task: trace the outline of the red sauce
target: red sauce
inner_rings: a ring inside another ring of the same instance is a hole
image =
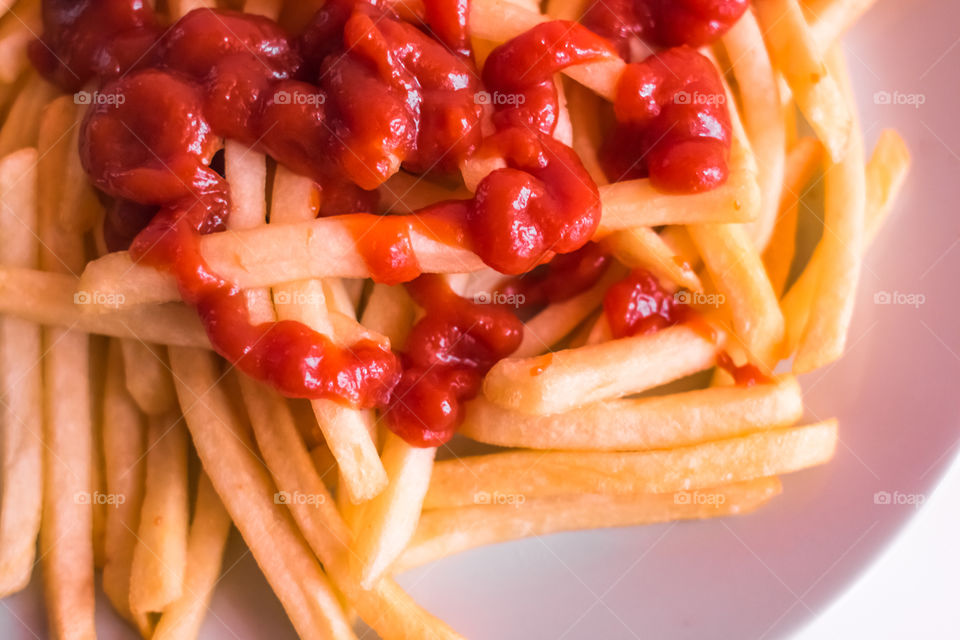
[[[418,305],[424,308],[426,314],[411,330],[403,356],[404,372],[384,415],[390,429],[412,444],[420,446],[436,446],[450,440],[461,418],[461,404],[478,394],[483,377],[496,362],[516,350],[522,339],[522,323],[508,311],[494,305],[476,304],[453,293],[442,276],[424,275],[406,286]]]
[[[586,9],[582,21],[585,26],[614,42],[623,57],[628,58],[629,38],[641,37],[651,42],[665,46],[687,45],[697,47],[709,44],[722,35],[738,21],[748,7],[748,0],[597,0]]]
[[[599,281],[611,261],[610,257],[598,243],[590,242],[578,250],[570,253],[558,255],[548,263],[513,279],[502,287],[500,293],[524,307],[535,307],[567,300],[589,289]]]
[[[652,333],[684,321],[690,314],[689,308],[672,293],[663,288],[655,277],[645,270],[638,269],[631,272],[628,277],[612,285],[605,296],[603,305],[605,314],[614,338],[619,338]]]
[[[607,177],[612,181],[649,177],[653,185],[662,191],[684,193],[699,192],[715,188],[727,179],[731,139],[731,123],[724,89],[716,68],[706,57],[687,46],[665,50],[639,63],[628,65],[618,83],[614,107],[617,125],[601,149],[600,159]]]
[[[81,131],[81,160],[93,183],[113,200],[104,230],[110,248],[129,246],[133,258],[174,273],[184,300],[197,308],[215,348],[244,371],[292,397],[330,398],[361,407],[386,407],[390,426],[412,443],[432,446],[449,438],[458,421],[460,403],[476,394],[485,371],[520,345],[522,325],[510,311],[491,305],[475,305],[453,295],[439,277],[419,277],[409,288],[427,314],[413,330],[403,362],[381,344],[365,340],[342,349],[298,322],[252,324],[239,289],[209,270],[199,251],[199,236],[223,229],[230,208],[228,184],[210,164],[223,138],[234,139],[272,156],[278,163],[318,183],[318,215],[342,214],[375,280],[396,284],[421,275],[410,234],[414,231],[475,251],[487,264],[504,273],[523,274],[554,256],[580,250],[594,234],[600,219],[599,192],[572,149],[550,137],[557,119],[557,95],[552,75],[565,67],[616,55],[606,41],[574,23],[544,23],[496,49],[487,60],[481,83],[472,61],[465,0],[427,0],[425,29],[404,22],[383,6],[352,0],[328,0],[296,38],[268,18],[199,8],[165,30],[143,0],[46,0],[43,5],[44,35],[30,46],[31,60],[46,77],[71,92],[97,80],[100,96],[89,110]],[[651,61],[624,76],[616,106],[621,124],[632,136],[670,130],[677,124],[687,134],[667,136],[669,144],[649,150],[653,160],[644,167],[659,185],[692,190],[707,188],[720,173],[702,170],[704,162],[716,164],[714,143],[725,141],[721,113],[674,109],[663,102],[683,87],[711,88],[713,80],[700,62],[681,52],[682,79],[665,78],[665,60]],[[473,199],[438,203],[409,216],[381,217],[353,212],[374,210],[377,186],[398,170],[453,172],[470,155],[502,158],[507,166],[483,178]],[[536,289],[548,302],[590,287],[606,263],[588,247],[582,254],[556,260]],[[496,132],[483,138],[480,125],[489,108],[479,97],[482,90],[514,95],[514,102],[492,99]],[[640,96],[635,85],[645,72],[656,82],[652,96]],[[694,167],[697,180],[678,180],[672,162]],[[690,120],[706,113],[715,119],[693,128]]]

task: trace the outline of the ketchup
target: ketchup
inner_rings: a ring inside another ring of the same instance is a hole
[[[293,397],[329,398],[360,407],[387,407],[388,424],[413,444],[434,445],[453,435],[461,402],[476,394],[485,371],[518,346],[523,325],[506,309],[475,305],[454,295],[439,278],[422,274],[413,249],[413,232],[472,250],[502,273],[521,274],[554,259],[536,289],[545,301],[555,301],[591,286],[607,262],[590,247],[575,255],[594,235],[600,219],[599,191],[572,149],[552,138],[558,111],[553,74],[571,65],[612,58],[616,52],[603,38],[576,24],[558,21],[542,24],[493,50],[480,78],[473,64],[465,0],[427,0],[424,28],[407,23],[386,7],[361,0],[329,0],[295,36],[267,18],[224,10],[196,9],[166,29],[143,0],[44,0],[44,35],[28,47],[31,60],[43,75],[69,92],[98,82],[99,91],[81,127],[81,162],[95,186],[110,198],[104,232],[111,249],[129,246],[132,258],[174,274],[183,299],[197,309],[215,349],[248,374]],[[341,215],[377,282],[406,283],[427,314],[416,326],[403,358],[369,339],[342,348],[303,325],[290,321],[253,325],[239,289],[210,270],[200,254],[200,235],[223,230],[230,208],[227,180],[210,165],[224,137],[240,141],[318,183],[317,215]],[[684,51],[677,60],[650,61],[625,75],[618,90],[617,115],[623,129],[651,147],[644,169],[660,186],[693,191],[708,188],[722,178],[719,162],[729,126],[722,112],[676,109],[666,103],[678,90],[715,88],[713,71]],[[408,216],[378,216],[362,212],[376,209],[376,187],[402,167],[410,172],[455,172],[469,156],[502,158],[506,165],[482,179],[472,199],[437,203]],[[636,93],[637,80],[648,77],[658,85],[651,103]],[[665,63],[684,63],[682,80],[665,78]],[[648,144],[652,131],[671,131],[666,146]],[[705,114],[714,118],[697,130],[688,120]],[[484,105],[482,90],[508,96]],[[481,130],[492,114],[494,132]]]
[[[611,258],[598,243],[590,242],[578,250],[567,254],[558,255],[549,262],[527,273],[510,280],[502,287],[500,293],[509,297],[523,307],[535,307],[567,300],[589,289],[598,282],[611,262]]]
[[[748,7],[748,0],[597,0],[585,10],[582,20],[584,25],[612,42],[624,58],[628,58],[630,37],[641,37],[653,43],[665,46],[687,45],[697,47],[709,44],[722,35],[738,21]]]
[[[404,372],[384,416],[389,428],[412,444],[420,446],[437,446],[449,440],[461,418],[461,404],[477,395],[484,375],[499,360],[506,357],[518,348],[522,339],[523,325],[511,312],[495,305],[477,304],[453,293],[441,275],[424,275],[406,286],[417,304],[424,308],[426,314],[411,330],[403,356]]]

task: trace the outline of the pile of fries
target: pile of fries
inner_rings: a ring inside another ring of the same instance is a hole
[[[598,163],[601,103],[612,98],[623,63],[607,62],[572,67],[566,72],[558,137],[573,146],[601,188],[602,220],[597,236],[619,263],[590,290],[545,308],[526,323],[522,347],[491,370],[459,433],[493,453],[453,456],[447,450],[414,448],[378,424],[377,415],[328,401],[292,401],[235,371],[213,353],[196,314],[181,303],[173,277],[104,250],[101,206],[80,165],[77,136],[86,105],[46,84],[28,64],[24,48],[41,30],[38,0],[0,3],[0,381],[3,461],[0,507],[0,597],[23,589],[40,563],[52,638],[94,638],[95,571],[115,610],[147,639],[197,638],[217,580],[229,531],[236,526],[301,638],[352,638],[355,614],[384,638],[452,638],[458,635],[412,600],[391,577],[397,572],[481,545],[561,531],[723,516],[752,511],[781,492],[778,476],[827,462],[838,441],[833,418],[800,425],[805,408],[796,377],[840,358],[852,315],[860,265],[906,174],[910,158],[898,134],[885,130],[867,160],[838,40],[872,0],[758,0],[718,45],[705,51],[726,78],[734,133],[730,178],[721,188],[694,195],[658,194],[645,179],[606,184]],[[402,286],[374,284],[348,230],[337,220],[313,218],[313,182],[232,141],[224,142],[224,163],[234,205],[227,231],[203,237],[203,254],[213,270],[244,288],[256,320],[295,319],[343,344],[376,333],[400,349],[419,312]],[[639,267],[688,297],[717,334],[713,340],[696,327],[680,325],[650,334],[614,340],[600,310],[604,293],[612,282]],[[470,21],[477,57],[542,21],[578,18],[582,1],[471,0]],[[468,297],[495,290],[504,279],[472,254],[414,233],[414,249],[424,271],[446,274],[453,289]],[[431,202],[467,194],[493,167],[467,161],[456,188],[400,172],[380,188],[388,211],[406,213]],[[270,16],[316,10],[319,2],[167,0],[171,18],[201,6],[221,5]],[[771,381],[744,388],[714,367],[721,352],[760,365]],[[822,235],[806,262],[800,228],[822,221]],[[803,197],[823,183],[823,211],[811,209]]]

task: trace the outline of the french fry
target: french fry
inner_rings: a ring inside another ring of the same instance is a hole
[[[828,165],[825,169],[825,206],[823,235],[807,268],[813,268],[817,282],[816,292],[794,362],[794,371],[800,373],[809,371],[834,361],[842,355],[853,312],[863,253],[866,192],[863,143],[859,127],[854,125],[842,161]],[[847,107],[852,113],[855,109],[845,62],[839,49],[834,49],[829,55],[828,66],[842,87]]]
[[[646,270],[659,279],[693,291],[702,291],[702,284],[690,263],[674,252],[660,234],[647,227],[638,227],[617,232],[604,239],[604,244],[620,262],[632,268],[640,268]]]
[[[806,2],[802,5],[804,9],[808,9],[811,16],[810,25],[810,31],[819,51],[827,51],[834,46],[842,35],[874,4],[876,0],[823,0],[815,3]]]
[[[272,19],[277,20],[284,4],[283,0],[246,0],[242,9],[246,13],[261,15]]]
[[[176,408],[176,396],[165,352],[162,347],[145,343],[135,339],[129,339],[120,341],[123,356],[127,390],[143,412],[149,415],[158,415]]]
[[[424,176],[420,176],[401,171],[392,176],[377,188],[380,194],[380,206],[384,212],[389,212],[397,214],[408,214],[424,207],[445,200],[470,198],[471,192],[461,186],[446,185],[440,184]]]
[[[0,320],[0,427],[2,431],[2,470],[0,510],[0,598],[25,588],[30,579],[36,556],[36,544],[41,521],[43,476],[43,373],[41,363],[41,328],[34,323],[17,318],[2,316]],[[37,149],[27,148],[0,159],[0,244],[4,249],[1,259],[5,264],[23,267],[37,267],[39,250],[36,238],[37,223]]]
[[[148,617],[142,614],[134,615],[130,607],[130,579],[144,490],[144,466],[142,462],[145,450],[146,430],[144,419],[138,407],[126,390],[122,355],[117,341],[110,341],[103,404],[103,443],[106,493],[114,498],[114,504],[107,510],[105,528],[105,560],[102,577],[103,590],[118,613],[142,630],[149,630]]]
[[[557,450],[575,450],[632,451],[678,447],[792,425],[802,417],[803,406],[800,388],[793,377],[789,376],[774,383],[742,387],[717,387],[646,398],[613,400],[594,404],[562,414],[532,416],[504,409],[484,399],[478,399],[468,404],[465,418],[459,432],[474,440],[498,446]]]
[[[29,64],[26,51],[28,43],[34,39],[36,34],[42,31],[42,23],[40,13],[40,2],[36,0],[29,0],[25,2],[20,2],[15,15],[7,13],[16,0],[1,0],[0,5],[0,15],[4,16],[0,24],[0,83],[14,83],[21,73]]]
[[[35,73],[30,72],[26,81],[10,108],[0,128],[0,158],[14,151],[26,147],[35,147],[37,143],[42,114],[45,106],[53,99],[55,90]],[[67,131],[60,130],[57,135],[70,135]],[[52,140],[47,144],[48,148],[53,146],[54,141]]]
[[[424,497],[428,488],[437,448],[420,448],[409,445],[397,435],[387,432],[383,446],[382,459],[390,481],[384,491],[365,506],[361,514],[354,547],[359,571],[361,588],[371,589],[404,550],[416,530]]]
[[[361,319],[361,323],[372,331],[388,338],[393,350],[401,350],[405,343],[414,319],[415,309],[411,298],[403,286],[390,286],[382,284],[375,284]]]
[[[910,164],[909,152],[902,138],[893,130],[885,130],[881,135],[866,167],[866,204],[864,238],[865,247],[871,244],[882,225],[905,180]],[[781,356],[786,357],[795,352],[798,346],[812,306],[817,284],[814,272],[809,264],[783,298],[781,303],[787,329]]]
[[[719,344],[691,327],[681,325],[665,329],[652,334],[619,339],[600,344],[554,352],[531,358],[509,358],[499,361],[486,376],[483,387],[484,395],[491,401],[503,407],[534,415],[561,413],[592,403],[637,393],[710,367],[714,364]]]
[[[426,511],[411,544],[393,567],[397,573],[480,546],[564,531],[641,525],[680,520],[709,518],[748,513],[761,506],[780,493],[782,488],[778,478],[770,477],[695,491],[681,491],[660,494],[616,495],[588,494],[531,499],[518,504],[468,506]]]
[[[778,86],[763,40],[763,36],[752,12],[747,10],[739,21],[727,32],[722,41],[732,63],[731,67],[739,89],[743,123],[756,157],[760,190],[760,204],[758,217],[748,225],[749,233],[756,246],[762,250],[766,246],[776,222],[784,176],[784,159],[786,151],[786,135]]]
[[[703,257],[706,267],[731,315],[734,331],[758,362],[767,362],[781,342],[784,330],[784,322],[775,293],[764,269],[762,260],[745,229],[738,225],[691,225],[688,230]]]
[[[279,499],[279,494],[263,464],[254,452],[254,447],[223,386],[220,373],[211,353],[195,349],[175,348],[170,350],[170,359],[180,403],[194,443],[206,473],[301,638],[352,638],[350,627],[329,581]]]
[[[386,487],[388,479],[372,437],[372,413],[346,407],[332,400],[317,399],[310,402],[328,446],[338,462],[341,478],[338,488],[343,490],[352,503],[357,504],[370,500]],[[345,336],[337,335],[328,317],[327,296],[320,280],[305,280],[274,288],[275,301],[285,299],[287,303],[275,305],[280,318],[300,321],[313,329],[331,336],[336,340]],[[284,224],[311,219],[315,214],[310,205],[314,184],[311,180],[294,174],[282,168],[278,168],[274,181],[272,224]],[[350,304],[348,300],[341,303],[346,306]]]
[[[187,430],[178,411],[171,411],[161,415],[149,416],[147,435],[146,468],[144,496],[137,535],[138,543],[134,551],[130,584],[130,606],[135,615],[163,611],[169,604],[180,598],[183,593],[186,566],[189,507],[187,468]]]
[[[777,219],[769,242],[763,254],[764,266],[778,299],[785,290],[795,254],[798,217],[801,198],[807,185],[811,180],[822,158],[822,145],[813,137],[804,137],[791,149],[787,158],[783,189]]]
[[[209,605],[212,594],[220,576],[222,559],[231,526],[230,518],[207,476],[202,473],[198,484],[193,521],[190,527],[183,595],[165,608],[151,640],[192,640],[199,637],[201,625]]]
[[[525,323],[522,343],[511,356],[516,358],[533,356],[543,353],[570,333],[588,316],[602,304],[603,298],[610,286],[625,275],[625,270],[618,265],[611,265],[600,280],[589,289],[567,300],[551,304]]]
[[[294,425],[287,406],[275,392],[247,378],[241,378],[244,398],[261,452],[281,491],[288,491],[290,511],[307,541],[348,601],[357,611],[362,619],[384,639],[455,638],[460,637],[443,623],[421,608],[389,577],[378,580],[371,590],[365,590],[359,585],[350,566],[349,547],[349,531],[333,504]],[[303,496],[303,500],[294,497]]]
[[[113,306],[112,310],[99,314],[83,313],[83,309],[101,293],[78,290],[78,278],[68,274],[39,271],[34,269],[0,267],[0,313],[13,316],[46,326],[71,328],[81,332],[99,334],[122,338],[137,339],[151,343],[210,348],[210,343],[195,311],[179,303],[122,307]]]
[[[848,141],[855,127],[849,103],[844,98],[836,79],[824,62],[822,54],[807,23],[797,0],[759,0],[753,6],[764,35],[772,62],[784,76],[792,92],[797,105],[835,162],[839,162],[848,150]]]
[[[182,17],[191,11],[202,8],[215,8],[217,4],[215,0],[168,0],[167,6],[169,15],[172,20],[176,20]]]
[[[90,230],[104,214],[95,192],[81,164],[79,151],[81,124],[87,107],[77,108],[74,118],[74,125],[69,133],[68,147],[63,159],[64,163],[59,172],[61,180],[61,199],[64,204],[59,210],[58,225],[68,231],[83,232]]]
[[[644,493],[667,493],[682,490],[693,490],[787,473],[824,463],[832,457],[837,443],[837,422],[833,419],[810,425],[764,431],[739,437],[666,450],[639,452],[565,452],[519,451],[468,457],[438,462],[424,504],[425,510],[474,505],[483,500],[514,498],[518,500],[587,492],[608,495],[634,495]]]
[[[50,636],[59,639],[91,639],[96,637],[94,615],[93,491],[92,455],[93,451],[93,430],[91,420],[88,336],[68,329],[45,329],[44,334],[44,439],[45,443],[43,509],[40,536],[40,546]],[[39,158],[37,167],[39,228],[41,245],[40,264],[43,269],[71,273],[81,269],[85,257],[82,237],[59,227],[57,223],[58,211],[61,205],[58,170],[67,148],[68,132],[74,124],[74,106],[71,97],[60,97],[43,109],[37,134]],[[8,116],[5,131],[11,122]]]

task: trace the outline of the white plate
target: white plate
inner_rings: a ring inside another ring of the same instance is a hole
[[[839,364],[805,377],[808,418],[840,417],[842,442],[836,459],[827,466],[785,478],[784,494],[755,515],[715,521],[556,535],[477,550],[404,574],[400,581],[423,604],[470,638],[507,640],[537,638],[775,638],[787,635],[824,608],[878,555],[915,511],[913,505],[875,504],[876,492],[889,492],[895,501],[913,501],[929,492],[952,457],[960,430],[957,380],[960,375],[960,326],[957,322],[960,266],[960,132],[957,111],[960,101],[959,3],[927,0],[904,3],[882,0],[848,36],[846,44],[868,146],[884,127],[896,127],[906,138],[916,163],[894,214],[868,255],[847,354]],[[227,560],[228,573],[217,591],[202,637],[209,640],[295,637],[242,545],[235,540]],[[37,576],[31,591],[1,602],[0,638],[45,638]],[[102,638],[133,638],[100,604]],[[923,304],[877,304],[884,292],[901,301],[923,296]]]

